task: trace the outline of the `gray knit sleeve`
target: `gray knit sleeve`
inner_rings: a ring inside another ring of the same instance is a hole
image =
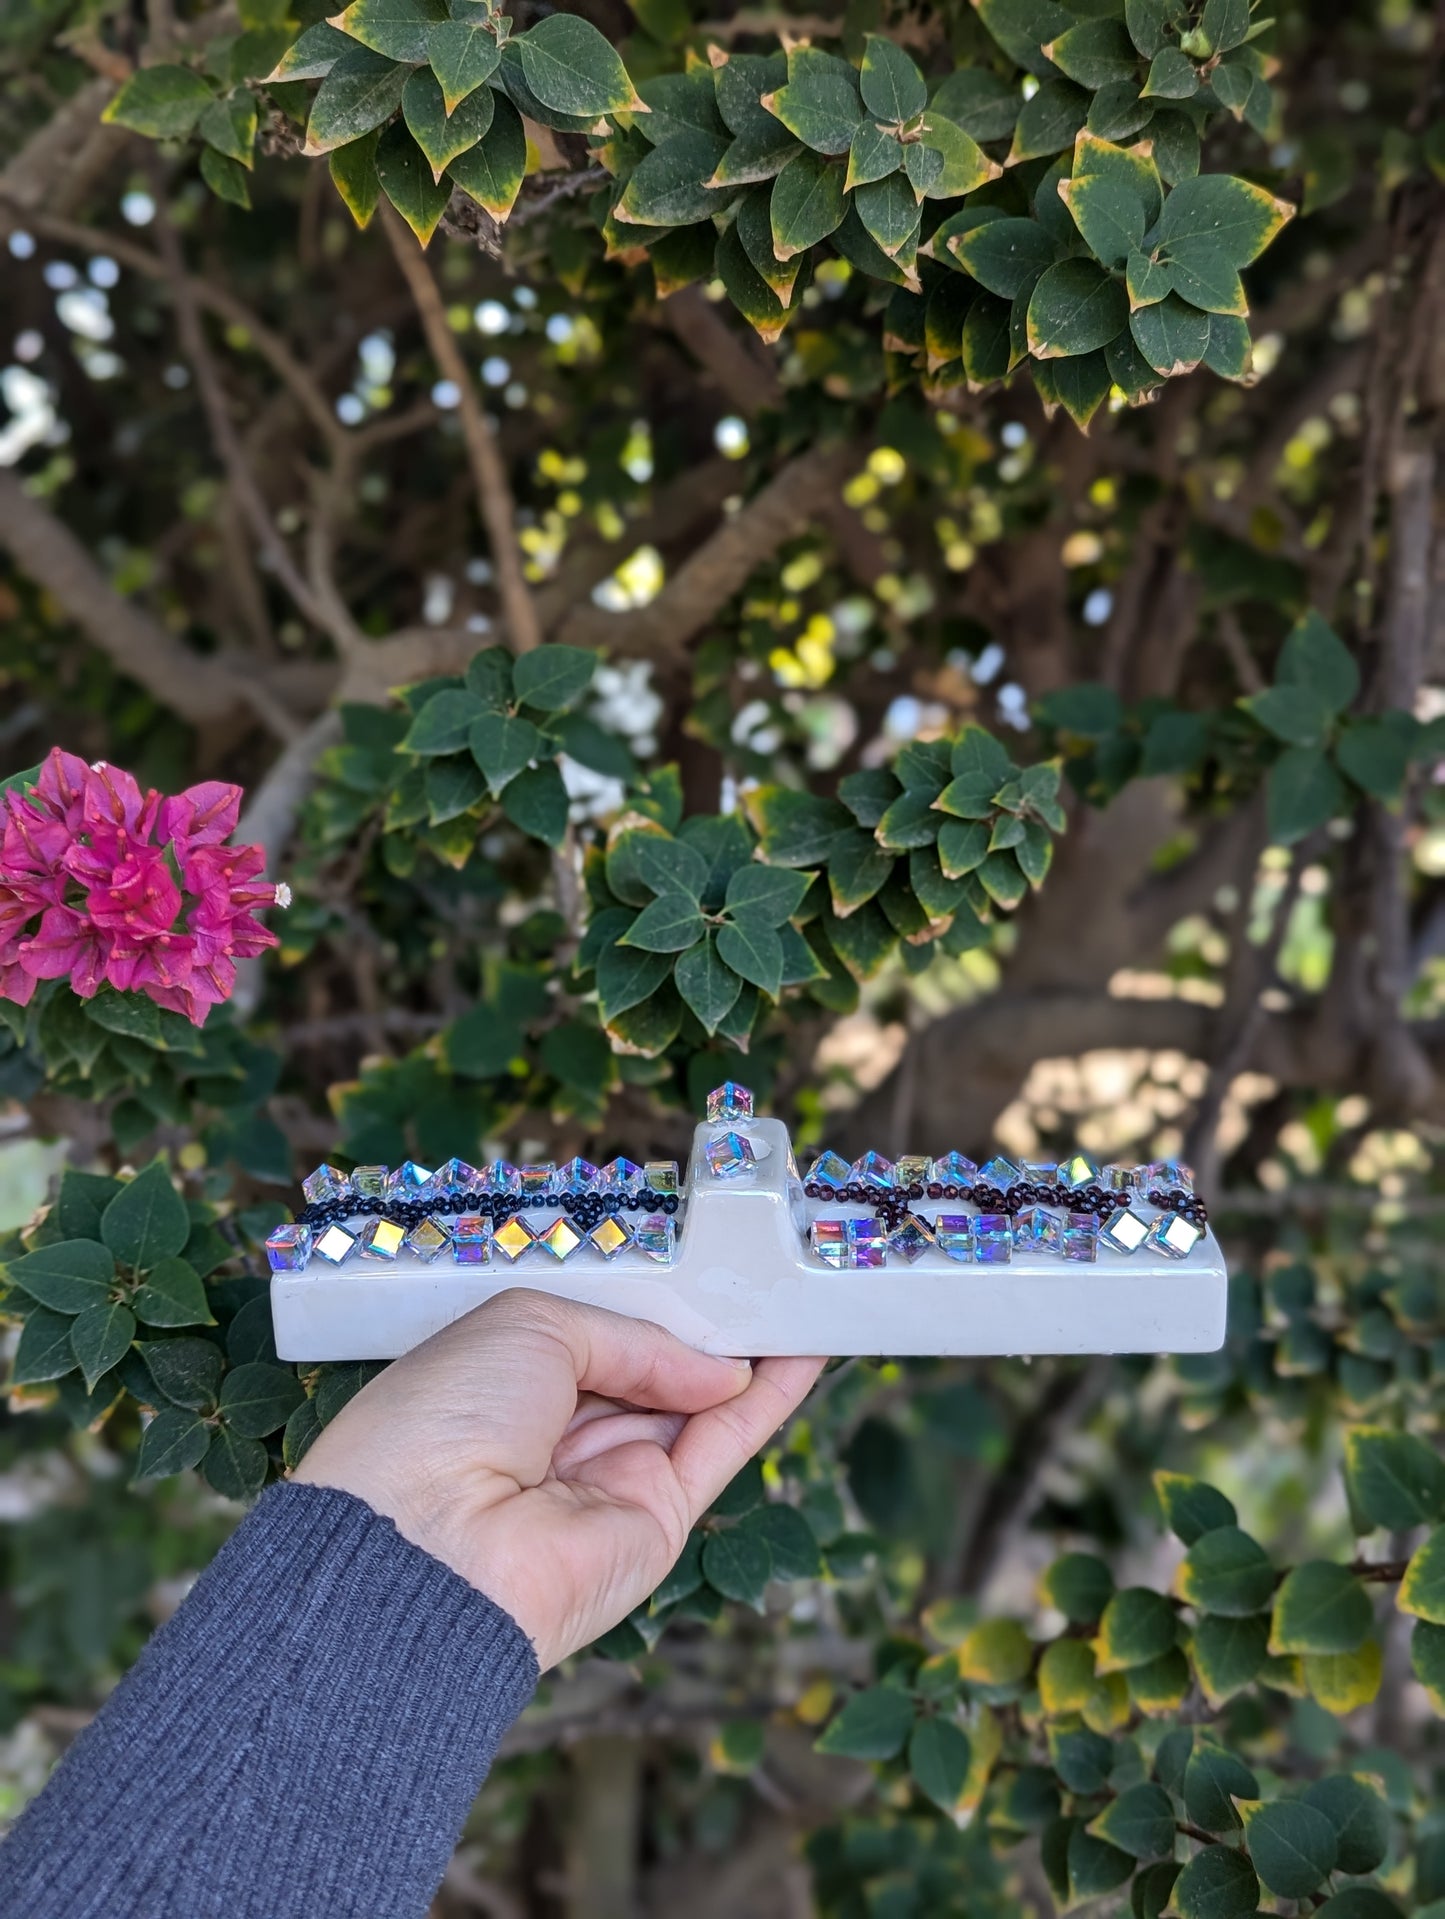
[[[410,1919],[424,1913],[501,1738],[531,1696],[539,1674],[532,1645],[510,1616],[349,1494],[310,1485],[282,1485],[267,1492],[147,1648],[0,1849],[0,1910],[10,1919],[283,1919]]]

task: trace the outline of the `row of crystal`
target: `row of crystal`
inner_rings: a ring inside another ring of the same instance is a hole
[[[353,1199],[406,1202],[454,1197],[471,1192],[535,1198],[563,1193],[576,1195],[588,1192],[630,1194],[648,1190],[662,1197],[681,1193],[677,1161],[637,1163],[621,1155],[600,1168],[580,1156],[559,1165],[551,1162],[516,1165],[502,1159],[477,1168],[455,1157],[434,1171],[409,1160],[394,1169],[381,1165],[362,1165],[349,1174],[327,1163],[316,1168],[301,1184],[308,1204],[319,1207]]]
[[[1055,1213],[1035,1206],[1014,1217],[1003,1213],[941,1214],[931,1220],[910,1212],[892,1229],[884,1220],[863,1216],[819,1218],[810,1223],[811,1250],[834,1269],[880,1267],[891,1254],[911,1264],[932,1247],[956,1262],[994,1265],[1011,1264],[1015,1251],[1050,1255],[1081,1263],[1095,1263],[1100,1248],[1131,1254],[1143,1247],[1171,1259],[1184,1259],[1204,1235],[1198,1227],[1174,1213],[1161,1213],[1150,1225],[1126,1208],[1103,1220],[1095,1213]]]
[[[962,1188],[980,1184],[1005,1193],[1017,1184],[1056,1185],[1075,1192],[1095,1184],[1112,1193],[1163,1188],[1193,1194],[1193,1170],[1178,1160],[1163,1160],[1145,1164],[1099,1164],[1088,1155],[1080,1152],[1061,1162],[1012,1161],[999,1154],[980,1165],[956,1150],[938,1157],[914,1156],[892,1161],[872,1150],[851,1163],[835,1152],[825,1151],[815,1160],[807,1175],[807,1185],[819,1187],[819,1197],[860,1185],[881,1193],[905,1192],[914,1185]]]
[[[609,1213],[585,1231],[563,1215],[544,1226],[534,1226],[518,1213],[498,1225],[485,1215],[427,1216],[409,1229],[386,1218],[372,1217],[355,1229],[334,1221],[318,1233],[307,1223],[289,1223],[276,1228],[265,1243],[272,1270],[304,1272],[313,1256],[337,1268],[355,1259],[389,1265],[405,1253],[429,1265],[448,1252],[456,1265],[488,1264],[493,1249],[513,1263],[537,1247],[561,1262],[588,1245],[609,1261],[628,1246],[655,1262],[670,1264],[676,1248],[676,1221],[672,1215],[656,1213],[631,1221]]]

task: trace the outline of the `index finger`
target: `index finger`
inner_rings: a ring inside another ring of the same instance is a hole
[[[674,1444],[671,1453],[672,1466],[687,1499],[693,1524],[803,1401],[827,1361],[820,1358],[768,1358],[755,1364],[752,1380],[744,1392],[691,1418]]]

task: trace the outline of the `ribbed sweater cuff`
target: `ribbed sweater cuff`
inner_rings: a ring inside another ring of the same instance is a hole
[[[0,1889],[17,1870],[2,1906],[15,1919],[112,1913],[279,1919],[320,1913],[394,1919],[424,1912],[500,1739],[531,1696],[539,1673],[531,1644],[511,1617],[350,1494],[308,1485],[282,1485],[264,1495],[71,1752],[0,1855]]]

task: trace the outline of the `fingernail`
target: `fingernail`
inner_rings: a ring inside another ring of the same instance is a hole
[[[752,1369],[752,1361],[747,1358],[717,1355],[726,1364],[746,1373],[750,1373]]]

